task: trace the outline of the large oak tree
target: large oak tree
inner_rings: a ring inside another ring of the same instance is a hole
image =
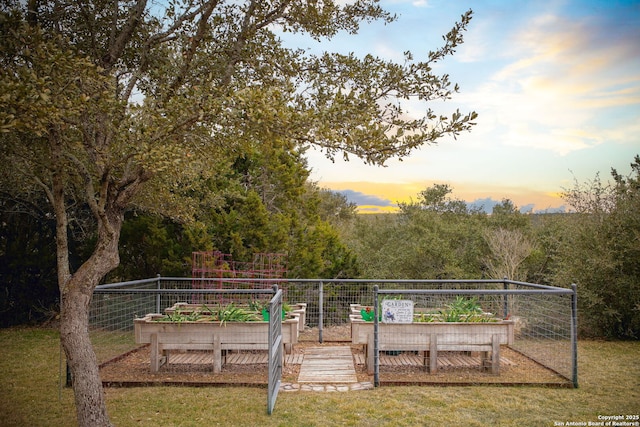
[[[374,0],[335,1],[249,0],[170,0],[159,2],[140,0],[11,0],[0,6],[2,76],[0,82],[0,160],[3,164],[0,183],[6,191],[20,191],[26,197],[39,191],[47,195],[56,219],[57,270],[61,299],[61,341],[72,374],[79,426],[110,426],[96,360],[88,335],[88,310],[94,288],[104,276],[118,265],[118,243],[125,211],[136,205],[188,219],[202,196],[193,185],[216,173],[216,167],[259,141],[288,140],[303,148],[312,145],[322,148],[328,156],[354,155],[371,164],[383,164],[388,158],[408,156],[413,149],[471,128],[476,114],[455,112],[446,118],[425,107],[423,118],[410,118],[403,109],[401,99],[437,100],[450,98],[457,89],[447,77],[433,74],[432,65],[453,53],[472,14],[468,11],[446,36],[442,47],[428,54],[426,61],[416,61],[408,51],[404,63],[395,63],[375,57],[326,53],[316,56],[285,46],[278,36],[286,31],[306,33],[321,41],[342,31],[356,33],[361,23],[374,20],[394,21]],[[98,234],[94,251],[77,270],[70,267],[68,232],[78,221],[69,212],[89,212]]]

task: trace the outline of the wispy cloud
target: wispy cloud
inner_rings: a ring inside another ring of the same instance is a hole
[[[392,4],[410,4],[415,7],[431,7],[429,0],[387,0],[383,2],[385,3]]]
[[[388,60],[392,60],[398,62],[402,62],[404,59],[404,53],[394,48],[384,41],[380,41],[375,44],[374,49],[374,53],[378,56]]]
[[[467,96],[468,102],[484,106],[480,112],[482,122],[497,124],[503,129],[495,138],[504,145],[542,149],[565,155],[601,144],[604,140],[592,124],[610,111],[602,110],[623,106],[640,105],[640,63],[637,39],[627,39],[613,30],[608,32],[603,27],[594,32],[593,26],[605,26],[608,22],[594,22],[594,18],[571,19],[552,14],[534,16],[513,34],[505,35],[510,41],[500,53],[507,62],[473,93]],[[616,66],[617,73],[611,73],[611,64],[620,64],[628,61],[628,66]],[[612,44],[614,38],[619,44]]]
[[[484,63],[503,64],[475,87],[462,83],[462,94],[457,94],[452,102],[480,112],[479,125],[470,138],[475,139],[481,134],[492,133],[492,145],[531,148],[549,151],[562,156],[599,145],[605,140],[601,133],[606,127],[595,125],[595,121],[605,121],[604,116],[615,114],[611,108],[640,107],[640,42],[640,30],[617,31],[610,28],[612,21],[594,22],[595,18],[566,17],[555,13],[542,13],[523,20],[521,24],[510,28],[498,27],[499,21],[486,19],[473,23],[478,27],[466,40],[461,55],[455,57],[462,64],[474,63],[473,67],[481,69]],[[408,117],[421,117],[426,107],[423,103],[413,100],[403,103]],[[390,45],[378,45],[379,52],[390,58],[394,53]],[[431,105],[439,112],[450,113],[449,103]],[[497,29],[508,31],[501,40],[495,38]],[[632,126],[635,120],[616,124],[616,126]],[[452,71],[455,80],[459,73]],[[613,63],[616,71],[612,72]]]
[[[640,146],[640,8],[638,1],[576,0],[556,0],[545,2],[479,0],[470,5],[475,12],[463,44],[455,55],[434,66],[434,73],[450,75],[452,81],[460,84],[461,91],[446,102],[424,103],[409,99],[402,104],[408,118],[422,117],[429,106],[438,114],[449,115],[458,108],[462,112],[477,111],[479,116],[472,132],[461,134],[455,141],[450,137],[441,138],[437,146],[429,145],[416,150],[402,162],[390,160],[385,168],[370,167],[355,159],[348,163],[326,161],[321,155],[311,161],[316,179],[336,190],[347,189],[384,200],[384,206],[360,204],[360,211],[378,211],[395,208],[388,200],[406,202],[434,182],[452,184],[455,196],[467,201],[508,198],[517,205],[534,212],[562,210],[562,201],[557,194],[563,186],[571,185],[573,173],[580,180],[592,178],[597,171],[607,177],[612,167],[625,171]],[[405,50],[411,50],[417,58],[441,44],[441,37],[468,7],[458,2],[415,2],[411,0],[384,0],[380,4],[398,14],[398,22],[368,29],[356,45],[349,45],[348,39],[341,39],[338,48],[376,54],[397,61]]]
[[[468,183],[452,184],[452,195],[456,198],[466,201],[470,207],[479,208],[487,213],[491,213],[495,205],[502,203],[502,199],[509,199],[524,212],[534,212],[563,210],[560,199],[557,194],[548,193],[510,186],[508,184],[492,186],[484,184]],[[346,196],[349,201],[356,204],[360,213],[398,212],[398,203],[408,203],[415,202],[418,198],[418,193],[434,184],[433,182],[422,182],[388,183],[380,184],[361,182],[342,183],[338,182],[327,182],[323,184],[337,192]],[[370,194],[377,191],[378,195]],[[346,184],[350,187],[345,189]]]
[[[372,206],[387,207],[394,206],[394,203],[387,199],[353,190],[348,189],[337,191],[346,197],[349,201],[358,205],[359,206]]]

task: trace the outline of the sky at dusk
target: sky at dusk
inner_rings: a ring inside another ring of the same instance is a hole
[[[358,205],[360,212],[387,212],[397,209],[397,203],[417,199],[417,194],[435,183],[448,184],[453,190],[453,197],[488,206],[508,198],[524,211],[551,211],[562,209],[565,204],[558,194],[572,188],[576,180],[582,183],[594,179],[598,172],[603,182],[609,180],[612,167],[626,176],[635,155],[640,153],[640,1],[602,0],[598,1],[450,0],[381,0],[383,8],[398,15],[398,20],[390,24],[363,24],[358,36],[338,35],[331,41],[294,40],[314,53],[324,50],[374,55],[403,62],[403,52],[410,50],[416,59],[426,59],[428,52],[442,46],[442,38],[466,10],[472,8],[474,15],[457,53],[437,65],[434,73],[451,75],[449,79],[460,84],[460,92],[444,104],[406,103],[409,114],[420,115],[430,106],[449,115],[458,108],[463,112],[476,111],[479,115],[473,130],[454,138],[442,138],[437,145],[424,146],[403,161],[392,160],[384,167],[367,166],[359,159],[329,161],[319,152],[309,150],[308,158],[313,180],[323,187],[341,192]]]

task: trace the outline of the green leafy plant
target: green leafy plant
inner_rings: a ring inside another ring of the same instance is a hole
[[[220,308],[217,312],[217,320],[220,320],[221,325],[227,322],[243,322],[260,320],[257,313],[249,311],[240,307],[235,306],[234,302],[228,305]]]
[[[466,314],[475,314],[482,313],[482,309],[476,298],[465,298],[461,296],[457,296],[454,302],[446,306],[452,311],[460,312]]]
[[[469,321],[470,318],[478,314],[482,314],[482,310],[476,298],[466,298],[459,296],[452,303],[447,305],[447,309],[438,311],[443,321],[446,322],[462,322]]]
[[[468,322],[472,323],[479,322],[496,322],[500,320],[496,318],[490,313],[485,313],[476,298],[467,298],[459,296],[451,303],[446,305],[446,308],[433,312],[427,312],[415,313],[413,321],[417,323],[444,322]],[[366,307],[360,311],[361,316],[364,321],[374,321],[373,307]]]
[[[204,304],[199,307],[179,307],[153,320],[157,322],[170,322],[174,323],[187,322],[205,322],[218,321],[222,324],[225,322],[244,322],[269,320],[268,309],[268,302],[256,300],[250,302],[247,307],[241,307],[233,303],[226,305],[219,305],[216,307],[210,307]],[[292,311],[291,305],[283,302],[282,309],[282,319],[285,320],[287,313]]]
[[[430,313],[420,313],[414,315],[414,322],[424,323],[428,323],[438,321],[440,321],[438,314]]]
[[[198,321],[202,319],[200,311],[187,312],[183,312],[177,311],[173,313],[168,313],[163,316],[159,318],[155,319],[155,321],[160,322],[175,322],[173,323],[188,322],[186,321],[193,322]]]
[[[170,322],[177,323],[189,321],[191,322],[218,321],[222,324],[226,322],[244,322],[261,320],[259,313],[254,310],[238,307],[233,303],[213,308],[203,305],[202,307],[193,309],[179,309],[172,313],[167,313],[163,316],[154,320],[158,322]]]

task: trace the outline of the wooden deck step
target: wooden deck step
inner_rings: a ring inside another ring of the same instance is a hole
[[[402,353],[395,356],[380,353],[380,366],[419,366],[423,365],[423,356],[409,353]],[[446,356],[438,355],[438,368],[449,368],[476,367],[480,365],[480,358],[478,357],[463,355],[450,355]],[[356,365],[365,365],[367,357],[363,354],[354,354],[353,358]],[[500,357],[500,362],[501,366],[515,366],[515,363],[504,357]]]
[[[350,347],[346,346],[332,346],[328,347],[311,347],[306,349],[298,378],[298,383],[329,383],[333,384],[344,383],[356,383],[357,379],[353,362],[353,358]]]
[[[170,364],[187,364],[200,365],[213,364],[213,353],[206,351],[190,351],[185,353],[175,352],[170,353]],[[237,364],[241,365],[252,364],[268,364],[268,358],[267,352],[251,353],[239,352],[241,353],[231,353],[227,355],[224,363],[229,364]],[[302,364],[304,356],[303,353],[285,354],[285,364]]]
[[[196,365],[205,364],[213,364],[213,353],[211,352],[201,351],[203,352],[171,352],[169,359],[170,364],[192,364]]]
[[[305,375],[315,376],[321,379],[321,375],[350,378],[350,370],[353,370],[353,364],[360,365],[366,365],[366,356],[361,353],[352,354],[349,346],[333,346],[331,347],[313,347],[306,349],[305,353],[299,352],[285,355],[285,364],[300,364],[304,366],[306,361]],[[187,352],[170,352],[170,364],[185,364],[202,365],[213,364],[213,353],[208,351],[191,351]],[[438,368],[453,368],[476,367],[480,365],[480,358],[476,356],[470,356],[459,354],[438,355]],[[423,356],[405,352],[395,356],[380,353],[380,366],[423,366]],[[267,352],[232,352],[227,355],[225,363],[242,365],[251,364],[267,364]],[[501,366],[515,366],[514,362],[507,358],[501,356],[500,361]],[[327,382],[336,383],[340,381],[332,380]],[[307,382],[322,382],[310,380]]]
[[[303,364],[304,354],[300,353],[294,353],[292,354],[286,354],[285,357],[285,364]]]

